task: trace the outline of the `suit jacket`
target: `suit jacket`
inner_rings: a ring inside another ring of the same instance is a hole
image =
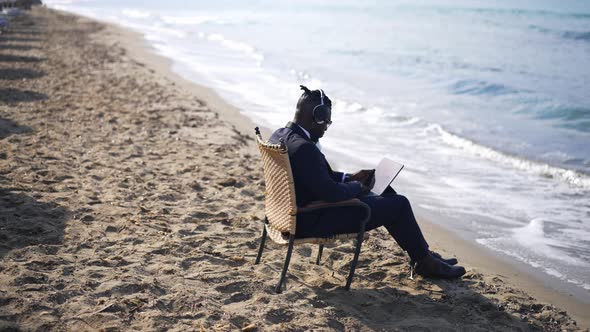
[[[358,182],[342,182],[343,173],[333,171],[324,156],[320,151],[315,144],[297,124],[289,122],[285,128],[280,128],[273,133],[269,140],[274,143],[279,143],[282,138],[287,147],[294,179],[294,184],[296,193],[297,205],[302,207],[313,201],[320,201],[335,202],[355,198],[361,196],[361,184]]]

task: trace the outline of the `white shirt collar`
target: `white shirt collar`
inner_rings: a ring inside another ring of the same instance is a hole
[[[310,140],[311,138],[310,133],[304,128],[298,124],[297,124],[307,136]],[[319,151],[320,149],[321,152],[322,148],[320,144],[319,141],[314,143],[318,149]]]
[[[309,139],[311,139],[310,133],[304,128],[298,124],[296,125],[300,126],[298,127],[302,129]]]

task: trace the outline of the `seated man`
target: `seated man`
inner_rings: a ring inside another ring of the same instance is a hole
[[[289,122],[286,127],[276,130],[270,138],[271,142],[278,143],[282,138],[287,146],[293,175],[298,206],[304,206],[313,201],[321,201],[334,202],[357,198],[370,206],[371,217],[366,226],[367,231],[383,225],[400,246],[409,254],[412,266],[418,274],[426,277],[443,278],[458,278],[466,272],[462,266],[455,266],[457,259],[444,259],[438,254],[429,250],[429,246],[423,236],[414,216],[408,199],[389,188],[382,196],[368,195],[372,187],[374,170],[362,170],[352,175],[333,171],[316,144],[331,124],[331,102],[321,89],[312,91],[301,85],[303,93],[298,102],[293,122]],[[356,233],[360,230],[358,222],[361,218],[348,208],[336,208],[317,212],[310,212],[299,217],[297,222],[296,237],[318,237],[336,234]]]

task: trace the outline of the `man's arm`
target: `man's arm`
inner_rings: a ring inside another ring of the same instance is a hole
[[[364,187],[360,183],[355,181],[343,183],[338,181],[331,177],[326,163],[320,151],[313,144],[305,144],[299,148],[297,152],[292,156],[293,174],[298,184],[303,186],[306,192],[310,192],[314,195],[314,199],[330,202],[335,202],[354,198],[358,197],[366,191]]]
[[[349,174],[342,172],[333,171],[332,173],[332,177],[335,182],[346,182],[347,177],[345,176],[349,175]]]
[[[374,178],[375,169],[365,169],[359,171],[355,173],[351,173],[337,172],[336,171],[332,172],[332,178],[337,182],[345,182],[356,181],[368,186]]]
[[[349,175],[347,181],[357,181],[361,183],[366,186],[373,187],[375,179],[375,169],[365,169]]]

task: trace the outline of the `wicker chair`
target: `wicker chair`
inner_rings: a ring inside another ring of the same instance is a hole
[[[282,291],[281,287],[287,272],[294,244],[310,243],[319,244],[319,249],[316,264],[320,264],[324,244],[340,239],[357,239],[356,249],[345,288],[349,290],[353,278],[365,231],[365,226],[370,217],[370,209],[368,205],[357,199],[353,199],[334,203],[314,202],[304,207],[297,207],[293,177],[287,148],[282,140],[279,145],[263,141],[258,127],[255,128],[257,142],[262,158],[266,188],[265,193],[265,216],[260,245],[255,264],[259,264],[267,236],[277,244],[287,245],[287,252],[282,272],[275,290],[278,294]],[[324,209],[340,208],[342,207],[357,207],[366,210],[365,218],[359,221],[359,232],[352,234],[336,234],[323,238],[300,238],[295,236],[297,219],[299,214]]]

